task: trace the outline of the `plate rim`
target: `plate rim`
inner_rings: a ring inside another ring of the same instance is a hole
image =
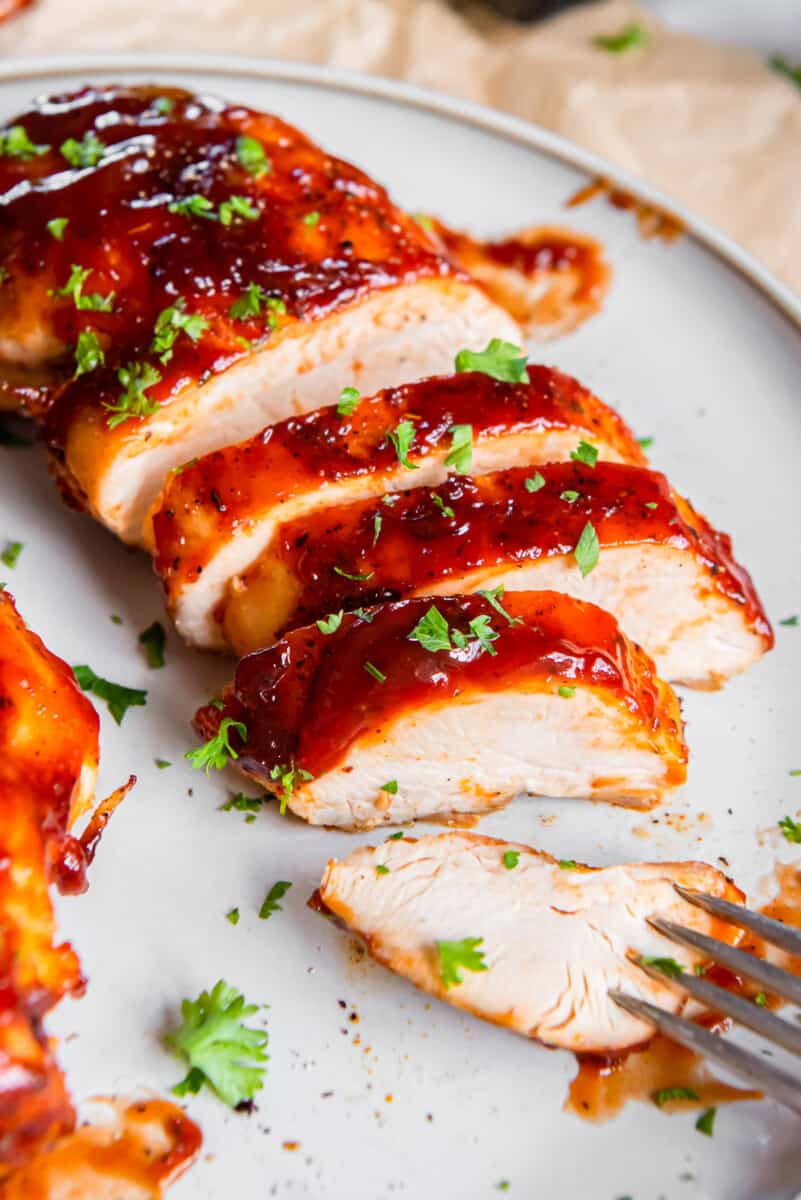
[[[147,52],[106,54],[89,53],[22,57],[0,63],[0,84],[38,78],[45,82],[49,76],[77,75],[87,77],[94,71],[170,72],[177,71],[209,76],[232,75],[241,78],[261,78],[382,99],[451,119],[533,149],[594,176],[603,176],[634,196],[668,211],[682,222],[688,235],[742,276],[765,297],[801,332],[801,297],[730,236],[685,205],[633,173],[586,148],[525,118],[402,80],[294,60],[224,54]]]

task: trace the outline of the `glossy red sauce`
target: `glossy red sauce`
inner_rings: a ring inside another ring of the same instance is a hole
[[[325,509],[283,526],[269,554],[287,564],[302,586],[290,623],[300,625],[338,608],[399,598],[489,566],[529,562],[544,557],[572,554],[586,523],[592,522],[602,548],[651,542],[693,551],[707,569],[715,589],[745,609],[749,620],[761,633],[770,631],[749,576],[732,557],[730,540],[688,509],[678,507],[665,476],[642,467],[602,462],[591,468],[577,461],[537,466],[546,484],[530,493],[524,483],[534,475],[534,467],[511,468],[479,478],[452,476],[436,489],[413,489],[400,495],[394,504],[372,500]],[[341,571],[367,578],[355,580],[342,576]],[[579,493],[572,503],[564,496]]]
[[[503,597],[507,613],[522,620],[511,626],[479,595],[413,600],[387,605],[371,612],[372,620],[346,614],[334,635],[324,635],[314,626],[295,630],[271,648],[246,656],[239,664],[221,711],[211,706],[199,710],[194,723],[203,737],[212,736],[225,716],[243,721],[248,731],[244,742],[232,731],[231,743],[241,754],[239,766],[268,782],[270,767],[293,762],[318,777],[341,761],[354,741],[369,732],[380,739],[384,723],[427,703],[443,703],[463,693],[494,691],[542,680],[594,686],[612,694],[658,736],[680,738],[674,722],[666,712],[659,683],[645,654],[622,636],[612,615],[556,592],[517,592]],[[430,651],[408,636],[434,602],[451,627],[467,632],[470,619],[488,615],[496,632],[495,655],[480,651],[475,642],[465,650]],[[382,682],[366,671],[365,662],[386,677]]]
[[[148,390],[148,397],[164,403],[187,383],[201,381],[249,353],[236,338],[261,339],[272,336],[264,316],[234,321],[228,310],[252,282],[287,306],[278,326],[318,318],[354,303],[367,293],[417,278],[455,273],[418,225],[392,205],[385,191],[360,170],[326,154],[294,128],[275,117],[173,88],[106,86],[47,98],[8,123],[22,125],[31,141],[51,149],[28,160],[0,156],[0,261],[11,276],[0,294],[0,324],[11,322],[26,296],[36,295],[36,318],[65,346],[65,376],[73,373],[72,349],[81,330],[94,329],[106,347],[106,366],[84,375],[59,396],[48,429],[57,442],[75,404],[113,402],[120,392],[115,368],[129,361],[151,361],[162,373],[162,381]],[[175,340],[172,359],[164,366],[150,350],[156,317],[182,296],[188,313],[204,316],[210,326],[196,343],[183,334]],[[194,194],[208,198],[215,213],[232,195],[245,197],[260,210],[257,220],[235,217],[230,223],[169,212],[169,205]],[[67,282],[72,264],[93,268],[83,292],[116,295],[112,313],[78,310],[72,301],[47,294]],[[107,148],[97,165],[73,169],[58,150],[68,138],[80,140],[91,131]],[[241,134],[260,141],[271,168],[256,178],[237,158],[236,140]],[[60,242],[46,230],[52,218],[69,219]],[[54,402],[51,389],[39,399],[40,412]],[[161,112],[165,96],[173,107]]]
[[[177,573],[182,580],[194,578],[241,521],[257,517],[259,513],[325,483],[398,471],[398,458],[387,436],[404,420],[414,423],[415,437],[409,452],[409,461],[418,462],[451,445],[450,426],[471,423],[475,442],[524,432],[576,429],[576,445],[582,436],[614,449],[629,461],[644,461],[640,448],[622,419],[573,378],[546,366],[528,365],[529,384],[511,385],[474,372],[432,378],[363,398],[350,416],[338,416],[335,405],[273,425],[252,439],[207,455],[172,476],[165,489],[163,504],[154,521],[157,571],[170,578]]]

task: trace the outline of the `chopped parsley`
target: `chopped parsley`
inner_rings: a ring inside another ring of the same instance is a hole
[[[700,1098],[697,1092],[692,1089],[681,1086],[662,1088],[652,1093],[652,1098],[657,1107],[661,1107],[666,1103],[682,1100],[694,1101],[698,1101]]]
[[[387,439],[394,447],[399,462],[407,469],[418,469],[416,464],[409,462],[408,453],[415,439],[416,433],[414,426],[410,421],[402,421],[394,431],[387,432]]]
[[[496,588],[487,590],[479,589],[477,594],[483,597],[507,622],[511,626],[524,623],[521,617],[512,617],[503,607],[500,602],[505,593],[505,589],[503,585],[498,585]]]
[[[73,167],[84,168],[93,167],[99,163],[104,155],[106,147],[93,130],[88,130],[80,142],[73,138],[65,140],[60,147],[61,154]]]
[[[787,815],[779,821],[778,825],[787,841],[794,844],[801,844],[801,823],[797,822]]]
[[[408,639],[418,641],[425,649],[431,652],[448,651],[452,649],[449,626],[447,620],[433,604],[410,633]]]
[[[12,569],[16,566],[21,553],[24,547],[24,543],[18,541],[14,542],[7,542],[0,554],[0,561],[6,566]]]
[[[154,763],[158,770],[163,770],[168,768],[172,765],[170,761],[158,758],[154,759]]]
[[[558,692],[559,696],[566,699],[574,697],[576,690],[576,685],[559,685]]]
[[[560,494],[560,498],[568,503],[572,503],[579,498],[580,493],[578,491],[567,489]]]
[[[559,859],[558,861],[558,865],[561,870],[570,871],[578,869],[578,863],[574,860]]]
[[[21,160],[26,161],[45,153],[51,148],[46,145],[38,145],[32,142],[22,125],[15,125],[0,132],[0,156],[17,158]]]
[[[380,790],[389,794],[394,795],[398,793],[398,784],[397,780],[391,780],[380,786]]]
[[[138,642],[143,648],[148,665],[152,669],[164,668],[165,662],[164,652],[166,640],[166,634],[161,622],[155,621],[141,632],[138,638]]]
[[[334,566],[333,572],[338,575],[349,580],[354,581],[363,582],[369,580],[375,572],[371,571],[361,574],[357,573],[350,573],[346,571],[338,566]]]
[[[372,543],[373,547],[377,544],[381,532],[383,521],[383,517],[379,512],[374,516],[373,523],[373,539]]]
[[[132,362],[118,369],[117,376],[123,388],[116,404],[112,405],[104,402],[103,407],[111,414],[107,422],[109,428],[115,428],[131,417],[144,417],[152,415],[160,409],[158,402],[152,400],[145,394],[148,388],[160,382],[162,375],[152,364],[144,362]]]
[[[73,377],[77,378],[81,375],[92,371],[103,365],[105,360],[104,352],[97,336],[93,330],[84,330],[79,333],[75,351],[76,368]]]
[[[58,297],[72,298],[76,309],[109,313],[113,311],[113,304],[115,296],[113,291],[104,297],[97,293],[83,296],[83,287],[93,268],[84,268],[77,264],[71,264],[69,279],[63,287],[55,290],[52,294]]]
[[[600,35],[593,38],[593,45],[610,53],[619,54],[627,52],[633,49],[647,46],[650,41],[648,31],[640,24],[635,22],[628,25],[620,33],[613,35]]]
[[[113,624],[119,626],[123,625],[123,620],[121,616],[117,614],[111,614],[110,619]]]
[[[574,557],[583,578],[587,576],[598,564],[600,549],[598,537],[594,527],[591,522],[587,522],[582,531],[574,551]]]
[[[455,515],[453,508],[445,504],[440,495],[435,492],[431,492],[430,495],[434,504],[443,514],[447,518],[452,519]]]
[[[377,667],[371,661],[366,661],[363,665],[363,669],[372,677],[382,684],[386,682],[387,676]]]
[[[502,382],[515,383],[529,383],[529,376],[526,368],[528,359],[524,351],[511,343],[498,339],[491,339],[484,351],[473,351],[466,349],[459,351],[455,360],[455,370],[459,373],[470,371],[482,373]]]
[[[262,287],[255,283],[251,283],[242,297],[231,305],[229,314],[233,320],[248,320],[261,315],[263,305],[267,310],[267,323],[272,328],[276,328],[278,321],[278,314],[286,314],[286,304],[280,298],[268,295]]]
[[[782,56],[772,56],[769,60],[769,65],[772,70],[786,77],[797,86],[801,90],[801,66],[795,66]]]
[[[597,462],[599,452],[597,448],[584,440],[581,440],[575,450],[571,452],[570,456],[571,460],[583,463],[593,469]]]
[[[130,707],[142,706],[146,705],[147,691],[129,688],[98,676],[88,665],[82,664],[72,667],[76,680],[83,691],[89,692],[106,703],[110,714],[119,726]]]
[[[240,753],[230,745],[230,731],[234,731],[243,742],[247,739],[248,733],[246,724],[227,717],[220,722],[217,734],[195,749],[186,752],[184,756],[194,769],[204,769],[207,775],[212,768],[222,770],[230,760],[236,760]]]
[[[483,944],[483,937],[470,937],[457,941],[437,941],[436,945],[439,961],[440,979],[446,990],[463,982],[462,968],[473,972],[485,972],[488,968],[484,960],[484,952],[478,948]]]
[[[236,138],[235,147],[237,159],[242,167],[254,178],[260,178],[269,172],[271,168],[271,164],[265,152],[263,145],[255,138],[245,135],[241,135]]]
[[[794,614],[787,618],[780,620],[779,625],[786,627],[797,627],[799,624],[799,615]]]
[[[246,196],[238,195],[233,195],[219,205],[218,215],[221,225],[230,226],[233,222],[235,217],[245,220],[257,220],[261,214],[260,209],[252,203]]]
[[[422,228],[428,232],[433,231],[434,227],[433,219],[426,213],[418,211],[412,214],[413,220]]]
[[[387,840],[402,840],[405,835],[403,830],[400,830],[388,836]]]
[[[545,485],[545,479],[539,471],[536,471],[533,476],[525,479],[524,484],[527,492],[531,493],[535,493],[542,489]]]
[[[197,342],[208,327],[208,322],[203,316],[185,313],[185,301],[183,297],[178,297],[173,304],[162,310],[157,316],[154,328],[154,336],[150,347],[151,351],[159,356],[161,362],[165,364],[172,358],[174,343],[182,332],[193,342]]]
[[[315,623],[319,631],[325,635],[330,635],[336,632],[340,626],[343,618],[344,613],[341,608],[338,612],[329,614],[326,618],[317,620]]]
[[[259,812],[265,801],[265,797],[251,797],[241,792],[234,794],[224,803],[220,807],[220,811],[237,811],[251,814]]]
[[[451,448],[444,461],[445,467],[452,467],[457,474],[468,474],[472,463],[472,450],[473,428],[471,424],[457,424],[450,427],[448,431],[452,436]]]
[[[713,1137],[715,1119],[717,1111],[717,1107],[710,1107],[701,1114],[696,1121],[695,1125],[695,1129],[706,1136]]]
[[[155,99],[152,104],[153,110],[160,115],[167,115],[173,111],[174,107],[174,101],[170,98],[166,96],[160,96]]]
[[[234,907],[226,913],[226,918],[231,924],[235,926],[238,924],[240,917],[240,912],[238,907]]]
[[[473,618],[467,623],[473,638],[480,644],[481,648],[492,656],[497,655],[497,651],[492,644],[500,635],[492,628],[489,615],[484,614]],[[468,640],[457,630],[453,630],[451,635],[456,646],[463,649]]]
[[[505,851],[503,855],[503,862],[505,869],[510,870],[516,868],[519,862],[520,852],[511,850],[509,851]]]
[[[279,810],[281,815],[285,814],[287,806],[292,795],[297,780],[308,781],[314,777],[311,773],[292,764],[273,766],[270,771],[270,779],[279,782],[281,786],[280,806]]]
[[[210,992],[204,990],[195,1001],[184,999],[181,1006],[182,1024],[167,1034],[165,1040],[167,1045],[188,1061],[190,1069],[186,1077],[171,1090],[178,1096],[196,1093],[207,1083],[223,1102],[233,1108],[252,1097],[262,1087],[265,1073],[267,1032],[247,1027],[244,1020],[258,1012],[258,1006],[247,1004],[243,994],[220,979]]]
[[[767,1005],[768,999],[767,995],[764,991],[760,991],[755,995],[753,999],[755,1005],[759,1007],[763,1007]]]
[[[650,502],[645,502],[645,507],[650,510],[654,510],[659,506],[655,500]]]
[[[46,230],[58,241],[62,241],[65,229],[69,222],[69,218],[53,218],[46,223]]]
[[[382,864],[376,864],[375,871],[377,875],[385,875],[390,873],[390,869],[386,865]]]
[[[308,227],[316,227],[320,219],[320,215],[319,211],[313,211],[304,215],[302,219],[303,224]]]
[[[652,446],[654,442],[654,438],[652,436],[638,437],[636,440],[641,449],[646,450]]]
[[[361,398],[360,392],[354,387],[345,387],[341,390],[336,411],[339,416],[348,416],[352,415],[359,403]]]
[[[215,219],[214,206],[207,197],[199,194],[194,194],[168,204],[168,211],[175,214],[213,220]]]
[[[640,965],[651,968],[661,973],[670,978],[678,978],[684,974],[684,967],[672,957],[648,956],[641,956],[638,961]]]
[[[788,771],[788,775],[791,777],[801,777],[801,768],[795,768]]]
[[[260,908],[258,913],[259,919],[266,920],[276,912],[282,911],[282,907],[279,902],[293,885],[288,881],[277,881],[271,887]]]

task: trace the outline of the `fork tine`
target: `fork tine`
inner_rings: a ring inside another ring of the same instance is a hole
[[[765,1092],[801,1116],[801,1082],[752,1053],[716,1035],[686,1019],[666,1012],[647,1002],[613,989],[609,994],[612,1000],[631,1014],[647,1021],[673,1040],[709,1059],[738,1077]]]
[[[730,902],[674,883],[674,890],[688,902],[699,907],[731,924],[751,930],[764,940],[794,955],[801,957],[801,932],[779,921]]]
[[[753,1001],[737,995],[702,978],[686,973],[680,976],[670,977],[668,982],[683,990],[711,1010],[719,1012],[752,1030],[774,1044],[780,1045],[794,1054],[801,1056],[801,1026],[791,1023],[756,1005]],[[665,983],[665,976],[655,968],[639,963],[642,969],[651,977]]]
[[[752,979],[767,991],[784,997],[801,1006],[801,980],[788,972],[720,941],[660,917],[648,918],[648,924],[671,940],[693,947],[715,962],[728,968],[737,974]]]

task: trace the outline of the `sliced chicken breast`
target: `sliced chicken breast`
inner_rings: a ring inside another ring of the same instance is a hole
[[[174,89],[108,86],[44,100],[14,121],[16,152],[0,156],[0,259],[8,277],[0,293],[0,360],[12,374],[60,363],[63,385],[20,394],[26,406],[41,417],[66,487],[124,541],[140,543],[143,520],[172,466],[255,434],[266,425],[332,401],[346,384],[368,392],[449,368],[456,346],[483,346],[492,336],[521,342],[520,328],[365,173],[331,156],[278,118]]]
[[[485,813],[504,806],[519,792],[570,797],[582,795],[646,808],[684,780],[686,758],[678,702],[670,688],[657,677],[651,659],[623,635],[609,613],[559,593],[518,593],[504,597],[503,607],[477,595],[392,603],[293,631],[273,647],[242,659],[221,703],[200,709],[194,723],[203,738],[218,738],[232,748],[237,765],[311,824],[363,828],[426,817]]]
[[[440,484],[453,469],[454,429],[468,430],[472,441],[470,471],[480,473],[514,465],[570,458],[582,440],[590,440],[605,460],[644,463],[639,445],[621,418],[574,379],[550,368],[528,365],[528,383],[506,384],[476,371],[433,378],[356,401],[352,396],[341,415],[333,405],[270,427],[249,440],[210,454],[170,475],[153,516],[154,565],[163,582],[169,609],[180,632],[192,644],[220,650],[230,643],[240,654],[270,643],[276,626],[270,627],[270,596],[261,597],[262,584],[272,592],[269,570],[240,581],[273,542],[281,525],[317,519],[333,506],[396,492],[413,482],[419,488]],[[414,432],[407,449],[399,454],[398,429]]]
[[[222,621],[232,644],[266,645],[282,631],[338,610],[413,595],[449,594],[502,587],[508,590],[554,589],[597,603],[614,614],[627,634],[648,650],[664,678],[699,687],[715,687],[756,660],[773,644],[772,630],[747,572],[733,558],[730,541],[673,492],[663,475],[638,466],[598,462],[594,467],[579,461],[509,469],[477,478],[453,477],[433,490],[416,488],[387,500],[371,500],[330,508],[281,526],[256,563],[231,586]]]
[[[682,994],[668,983],[650,977],[636,963],[641,956],[673,959],[689,972],[702,961],[695,951],[677,947],[647,924],[653,914],[727,941],[737,941],[740,932],[683,901],[673,888],[676,883],[739,903],[745,897],[720,871],[704,863],[645,863],[597,868],[559,861],[525,845],[454,831],[438,836],[386,841],[382,846],[358,849],[342,861],[330,860],[317,895],[319,903],[364,941],[372,957],[431,994],[479,1017],[551,1046],[582,1053],[617,1055],[647,1043],[654,1035],[653,1027],[621,1009],[607,995],[614,988],[678,1014],[684,1006]]]
[[[71,1125],[73,1114],[63,1081],[42,1028],[42,1017],[64,994],[79,991],[83,983],[77,957],[69,944],[57,944],[54,915],[47,887],[51,879],[68,888],[80,870],[82,847],[68,834],[70,822],[91,801],[98,758],[98,716],[80,691],[68,666],[45,649],[39,638],[26,629],[8,592],[0,592],[0,826],[2,830],[2,861],[0,865],[0,1101],[0,1171],[23,1160],[44,1139]]]

